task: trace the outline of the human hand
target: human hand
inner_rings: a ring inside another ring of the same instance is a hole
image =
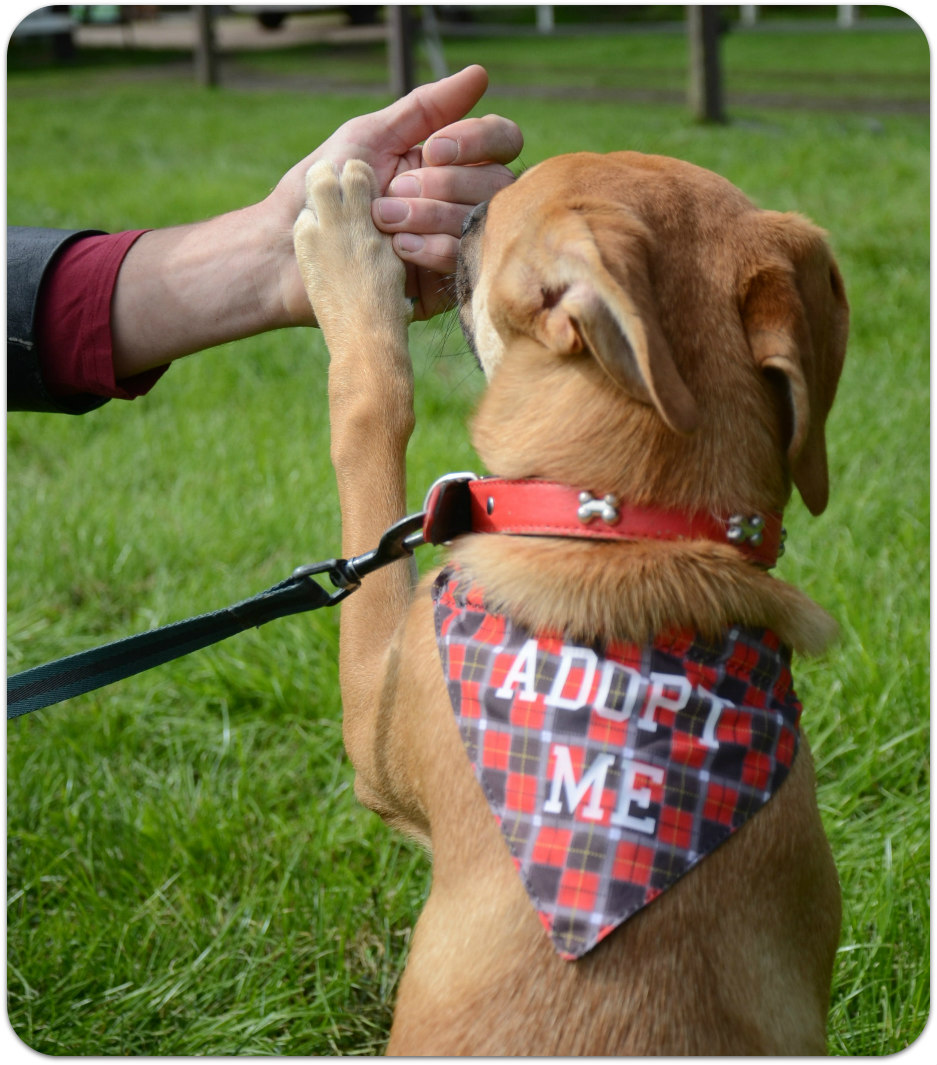
[[[505,165],[517,157],[524,140],[515,123],[495,115],[467,119],[463,117],[480,99],[489,83],[485,70],[473,65],[455,75],[421,87],[381,111],[351,119],[283,177],[266,203],[278,214],[277,233],[288,238],[288,255],[292,257],[292,226],[305,201],[305,175],[312,164],[325,157],[340,169],[349,158],[361,158],[374,169],[381,195],[371,206],[375,225],[394,236],[394,249],[407,266],[407,295],[415,300],[414,317],[427,318],[448,306],[446,276],[454,271],[462,222],[469,210],[515,179]],[[281,296],[288,319],[296,324],[310,321],[311,313],[298,270],[284,259],[281,271]]]

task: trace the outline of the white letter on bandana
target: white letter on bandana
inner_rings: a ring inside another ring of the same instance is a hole
[[[518,693],[518,697],[528,702],[534,701],[536,697],[535,687],[537,643],[536,639],[528,639],[524,644],[507,673],[502,685],[496,690],[496,697],[508,700],[514,696],[514,689],[521,683],[521,689]]]
[[[555,744],[552,748],[554,767],[550,797],[544,804],[543,811],[550,813],[562,813],[562,805],[560,798],[561,789],[565,796],[570,813],[574,812],[588,790],[590,794],[589,803],[582,809],[582,815],[586,820],[599,821],[604,816],[600,802],[607,772],[615,760],[615,756],[607,753],[599,754],[577,785],[575,780],[569,746]]]
[[[628,720],[642,697],[642,688],[646,686],[644,680],[638,672],[624,665],[618,665],[607,660],[603,662],[601,678],[594,706],[595,711],[600,717],[617,722]],[[607,705],[611,694],[613,680],[615,684],[615,698],[621,698],[621,706]],[[626,680],[624,693],[620,691],[620,683],[622,679]]]
[[[734,705],[730,700],[723,699],[704,689],[699,688],[700,695],[711,701],[711,705],[700,740],[702,744],[711,749],[716,749],[720,746],[716,736],[716,727],[723,710]]]
[[[598,660],[596,654],[589,648],[564,645],[560,649],[560,664],[549,693],[545,698],[546,705],[568,710],[577,710],[586,706]],[[573,697],[563,696],[562,692],[573,666],[577,662],[582,663],[583,673],[578,692]]]
[[[638,723],[638,727],[654,733],[657,729],[657,722],[655,718],[655,712],[660,709],[670,710],[676,712],[682,709],[688,701],[692,690],[689,680],[684,676],[651,672],[647,701]],[[668,688],[672,694],[668,695]]]
[[[622,771],[622,782],[619,789],[618,805],[610,819],[612,824],[653,836],[656,830],[656,823],[653,817],[638,818],[627,812],[632,803],[645,811],[649,808],[652,796],[650,787],[635,788],[635,780],[638,775],[646,778],[657,786],[663,785],[664,773],[661,768],[638,762],[626,762]]]

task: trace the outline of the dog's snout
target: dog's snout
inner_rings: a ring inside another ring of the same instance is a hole
[[[488,202],[486,201],[475,206],[467,215],[462,225],[461,240],[456,273],[456,295],[459,306],[464,307],[470,301],[477,271],[478,241],[488,210]]]
[[[461,232],[462,238],[466,237],[471,231],[482,224],[487,214],[488,206],[488,200],[476,205],[466,216],[463,222]]]

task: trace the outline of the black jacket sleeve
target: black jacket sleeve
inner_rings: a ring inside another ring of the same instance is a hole
[[[30,227],[7,227],[7,323],[8,345],[7,368],[7,409],[13,411],[43,411],[81,414],[101,406],[108,400],[97,395],[56,397],[50,394],[43,379],[36,339],[36,319],[38,299],[42,282],[56,255],[68,244],[81,237],[99,234],[98,230],[71,231]]]

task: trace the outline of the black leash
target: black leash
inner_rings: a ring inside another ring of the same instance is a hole
[[[424,513],[407,516],[386,531],[376,549],[348,560],[339,559],[298,567],[290,577],[260,594],[217,611],[193,617],[35,667],[7,678],[7,720],[97,689],[188,654],[275,619],[334,605],[356,590],[365,575],[392,562],[412,555],[414,548],[423,542]],[[337,591],[329,592],[311,577],[325,573]]]

